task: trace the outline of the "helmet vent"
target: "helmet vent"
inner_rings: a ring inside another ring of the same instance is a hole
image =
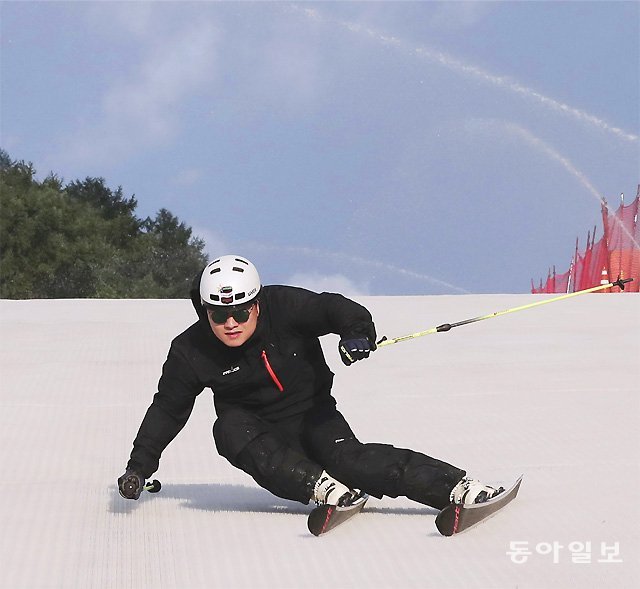
[[[213,274],[221,271],[221,268],[217,267],[217,268],[212,269],[210,272],[211,276]]]
[[[232,270],[236,272],[240,272],[240,273],[244,272],[244,269],[239,267],[233,267]]]

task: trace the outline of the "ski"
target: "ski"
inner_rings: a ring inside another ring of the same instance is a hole
[[[313,509],[308,517],[308,529],[314,536],[319,536],[328,532],[358,513],[362,510],[369,497],[366,493],[360,493],[350,504],[345,506],[327,505],[321,505]]]
[[[490,517],[511,502],[517,496],[523,476],[520,476],[512,487],[498,495],[494,498],[482,503],[467,505],[451,504],[444,508],[437,516],[435,521],[438,531],[445,536],[451,536],[455,534],[463,532]]]

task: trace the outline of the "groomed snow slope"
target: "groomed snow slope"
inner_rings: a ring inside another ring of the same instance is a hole
[[[614,295],[593,294],[485,321],[381,349],[370,359],[346,369],[338,359],[335,336],[325,338],[327,358],[336,374],[335,397],[360,439],[417,449],[460,466],[487,482],[508,484],[523,472],[525,477],[518,499],[496,517],[459,537],[441,538],[434,528],[435,510],[403,499],[371,499],[362,515],[323,538],[312,537],[305,528],[309,507],[275,498],[216,455],[211,435],[214,414],[209,390],[200,395],[189,424],[165,452],[157,476],[164,484],[160,495],[145,494],[138,502],[124,501],[114,483],[123,470],[135,435],[155,388],[170,341],[196,318],[189,301],[104,301],[100,300],[0,301],[0,452],[1,492],[0,588],[316,588],[637,587],[639,578],[640,296],[632,294]],[[361,298],[375,316],[379,335],[396,336],[532,302],[532,295]],[[531,552],[525,563],[516,564],[507,553],[514,541]],[[598,562],[608,556],[623,562]]]

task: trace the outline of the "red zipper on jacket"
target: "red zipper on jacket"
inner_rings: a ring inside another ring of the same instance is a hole
[[[261,356],[265,366],[271,378],[277,387],[280,392],[284,391],[283,385],[282,385],[270,364],[265,350],[263,350]]]

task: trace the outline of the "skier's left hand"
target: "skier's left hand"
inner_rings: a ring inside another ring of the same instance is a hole
[[[361,337],[363,338],[344,339],[340,340],[338,348],[343,363],[348,366],[359,360],[369,357],[371,351],[375,351],[376,347],[375,343],[371,343],[367,337]]]

